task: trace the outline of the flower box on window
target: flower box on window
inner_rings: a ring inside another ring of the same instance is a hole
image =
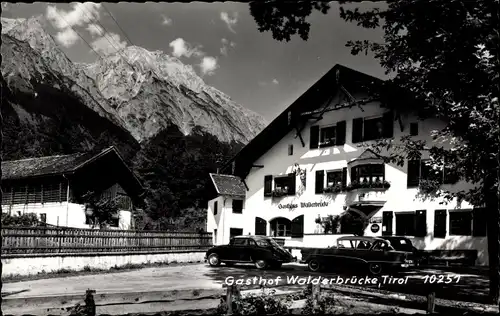
[[[382,181],[378,180],[374,182],[362,181],[364,182],[354,181],[353,181],[348,185],[346,189],[347,191],[351,191],[357,189],[386,189],[390,188],[390,184],[388,181],[384,180]]]
[[[282,197],[288,195],[289,192],[288,191],[286,188],[277,188],[272,191],[272,196],[275,197]]]
[[[335,184],[337,185],[331,185],[324,188],[323,191],[325,193],[334,193],[334,194],[342,192],[342,191],[346,189],[341,185],[339,184]]]

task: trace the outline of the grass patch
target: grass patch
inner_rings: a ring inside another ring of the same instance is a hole
[[[108,269],[96,268],[86,265],[80,270],[73,270],[64,268],[48,272],[44,270],[36,274],[28,275],[24,275],[16,274],[14,275],[2,276],[2,282],[7,283],[12,283],[33,280],[54,278],[87,275],[110,273],[123,272],[144,269],[142,268],[160,267],[184,265],[188,265],[197,264],[201,262],[178,263],[176,260],[170,262],[166,261],[160,262],[148,262],[140,264],[128,263],[120,266],[116,265]]]

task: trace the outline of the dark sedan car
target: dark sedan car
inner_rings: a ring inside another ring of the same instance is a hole
[[[211,266],[219,266],[222,262],[229,266],[239,263],[253,263],[259,269],[264,269],[268,267],[273,268],[279,268],[284,263],[295,262],[295,258],[272,238],[263,236],[252,236],[239,236],[233,237],[228,245],[224,245],[216,246],[208,250],[205,258]]]
[[[412,243],[412,242],[409,238],[402,236],[382,236],[381,238],[389,241],[391,245],[394,249],[398,251],[402,251],[412,253],[415,260],[416,265],[421,265],[425,262],[426,258],[424,251],[419,251]]]

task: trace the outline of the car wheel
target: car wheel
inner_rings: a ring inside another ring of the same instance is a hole
[[[379,263],[370,263],[368,267],[369,271],[372,275],[380,275],[382,272],[382,265]]]
[[[308,267],[309,271],[313,272],[317,272],[321,269],[321,265],[318,260],[314,259],[311,259],[308,264]]]
[[[256,260],[255,263],[256,268],[261,269],[265,269],[267,266],[267,262],[264,260]]]
[[[213,253],[209,255],[208,259],[208,263],[213,267],[220,266],[221,263],[218,254],[214,253]]]

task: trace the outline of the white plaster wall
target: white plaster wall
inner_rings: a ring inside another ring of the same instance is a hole
[[[10,275],[30,275],[45,272],[51,272],[63,269],[75,270],[76,271],[82,270],[87,266],[92,268],[107,269],[117,266],[119,267],[130,264],[164,263],[168,262],[173,263],[201,262],[204,260],[205,252],[186,252],[183,253],[147,254],[96,256],[68,256],[64,257],[60,256],[50,257],[28,257],[9,259],[1,258],[2,266],[2,277],[6,277]]]
[[[245,235],[251,233],[252,231],[248,229],[246,222],[249,218],[246,209],[246,204],[244,203],[242,214],[232,213],[232,198],[228,196],[220,196],[209,201],[207,212],[207,232],[210,232],[214,234],[214,230],[217,229],[217,236],[214,236],[214,245],[228,244],[230,239],[230,228],[239,228],[243,229],[243,234]],[[213,205],[217,200],[219,209],[216,216],[214,214]]]
[[[90,225],[85,224],[85,209],[84,205],[74,203],[62,202],[56,202],[52,203],[36,203],[20,204],[9,206],[2,205],[2,212],[11,212],[12,215],[30,213],[36,213],[40,219],[40,214],[46,214],[46,222],[51,225],[78,228],[91,228]],[[130,211],[120,211],[119,227],[114,229],[121,229],[126,230],[130,229],[132,215]]]
[[[254,234],[256,216],[269,221],[277,217],[284,217],[291,220],[297,216],[304,215],[304,234],[318,233],[317,225],[314,220],[319,216],[335,215],[343,212],[346,204],[346,194],[327,194],[315,195],[315,171],[346,168],[348,162],[358,157],[371,144],[352,144],[352,122],[354,118],[380,115],[387,110],[381,108],[375,103],[370,103],[361,109],[357,107],[337,110],[325,113],[322,120],[314,124],[319,126],[334,124],[340,121],[346,120],[346,145],[317,149],[309,149],[309,134],[310,122],[301,132],[306,146],[302,147],[299,137],[295,138],[296,131],[291,132],[257,160],[253,164],[265,166],[261,168],[253,168],[246,180],[249,189],[247,192],[243,220],[237,219],[229,225],[244,225],[244,230]],[[442,205],[443,199],[427,199],[417,196],[417,188],[407,189],[407,165],[401,166],[386,164],[385,172],[387,181],[391,182],[391,187],[384,192],[377,193],[375,199],[386,200],[385,205],[373,216],[382,216],[383,211],[403,212],[408,211],[427,210],[428,235],[416,244],[422,249],[478,249],[482,260],[487,257],[487,250],[482,246],[486,244],[485,238],[475,238],[467,236],[455,236],[439,239],[433,238],[434,210],[440,209],[473,208],[467,203],[458,204],[454,201],[447,205]],[[297,177],[297,195],[279,198],[263,197],[264,175],[283,175],[289,173],[296,162],[301,168],[306,170],[306,184],[304,188]],[[425,140],[429,143],[433,142],[431,135],[432,130],[444,127],[444,123],[437,120],[418,121],[415,117],[408,116],[401,118],[405,129],[401,131],[398,121],[394,121],[394,139],[399,140],[401,136],[409,134],[409,124],[416,121],[419,125],[419,135],[414,138]],[[307,208],[281,209],[277,206],[290,203],[299,204],[301,202],[328,202],[328,206]],[[295,240],[305,246],[312,246],[323,242],[305,237],[303,240]],[[447,189],[458,190],[469,187],[468,183],[458,183],[452,186],[446,186]],[[288,155],[288,144],[293,144],[294,150],[292,157]],[[449,140],[439,141],[439,145],[449,147]],[[366,235],[381,235],[381,229],[377,234],[373,234],[368,226]],[[351,200],[354,193],[348,193]],[[348,182],[350,182],[350,172],[348,172]],[[423,159],[427,156],[424,152]]]

